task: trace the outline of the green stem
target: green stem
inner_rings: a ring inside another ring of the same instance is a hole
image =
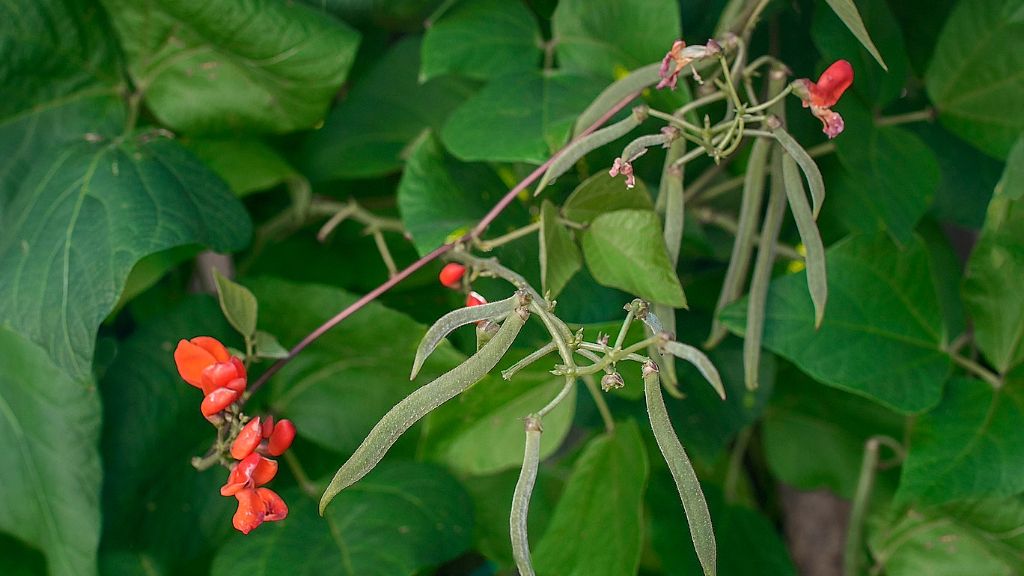
[[[389,278],[397,275],[398,269],[390,252],[382,233],[379,229],[374,229],[372,235],[381,257],[388,271]]]
[[[537,417],[542,419],[562,402],[574,388],[576,380],[574,375],[565,375],[565,383],[557,395],[545,406],[541,410],[537,412]]]
[[[477,244],[482,251],[488,252],[493,250],[498,247],[523,237],[537,232],[541,226],[541,222],[538,221],[493,239],[489,240],[480,240]]]
[[[737,437],[731,453],[724,483],[724,494],[726,502],[731,504],[736,502],[738,481],[742,469],[743,459],[753,432],[753,428],[749,426],[740,431]]]
[[[889,116],[878,117],[875,121],[875,126],[892,126],[917,122],[931,122],[935,120],[936,114],[935,109],[929,107],[918,111]]]
[[[297,457],[292,450],[284,452],[283,457],[291,472],[298,484],[301,490],[308,496],[316,500],[319,498],[319,490],[316,485],[309,478]]]
[[[1003,382],[1002,378],[975,361],[950,350],[949,354],[952,360],[969,372],[991,385],[994,389],[998,390],[1003,386]]]
[[[613,433],[615,429],[614,419],[608,406],[601,392],[593,375],[582,376],[585,384],[598,409],[605,427],[607,433]]]
[[[882,436],[875,436],[868,439],[865,444],[864,454],[854,497],[848,526],[843,559],[843,576],[860,576],[864,555],[864,545],[863,538],[865,521],[879,466],[879,449],[881,445],[886,445],[895,451],[898,457],[902,458],[903,448],[898,442],[890,438]]]

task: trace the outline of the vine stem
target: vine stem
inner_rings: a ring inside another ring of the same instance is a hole
[[[422,268],[454,249],[457,244],[472,241],[480,237],[500,214],[516,199],[519,194],[543,175],[551,164],[561,155],[568,146],[598,129],[641,94],[636,90],[619,101],[587,128],[522,180],[499,200],[471,231],[457,241],[444,244],[419,259],[394,275],[325,322],[306,336],[289,351],[288,355],[276,361],[252,384],[240,403],[243,403],[257,391],[275,374],[292,360],[303,350],[331,329]]]

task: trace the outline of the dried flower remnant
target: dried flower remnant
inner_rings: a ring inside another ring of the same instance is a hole
[[[635,184],[635,178],[632,165],[630,162],[621,158],[615,158],[612,168],[608,171],[611,177],[615,177],[621,174],[625,177],[625,184],[628,189],[634,188]]]
[[[655,88],[660,89],[667,87],[672,90],[676,88],[679,75],[686,66],[694,62],[721,53],[721,46],[714,40],[709,40],[706,45],[687,46],[684,41],[681,39],[674,42],[671,48],[663,58],[659,72],[661,80]],[[693,78],[699,83],[703,82],[695,68],[691,67]]]

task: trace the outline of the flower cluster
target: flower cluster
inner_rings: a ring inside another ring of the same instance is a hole
[[[229,466],[230,471],[227,482],[221,489],[221,495],[236,497],[238,508],[233,518],[233,527],[246,534],[264,522],[284,519],[289,511],[283,500],[273,491],[263,486],[271,481],[277,473],[278,463],[266,456],[280,456],[289,448],[295,436],[295,426],[288,420],[281,420],[275,424],[272,417],[246,419],[235,404],[248,385],[245,365],[238,357],[234,356],[216,339],[204,336],[180,341],[174,353],[174,358],[179,374],[189,384],[202,390],[204,398],[200,407],[204,417],[216,426],[219,431],[233,433],[233,439],[229,436],[231,458],[236,461]],[[218,441],[218,449],[228,444]]]
[[[439,282],[446,287],[453,289],[458,289],[462,287],[466,269],[463,265],[456,263],[450,263],[445,265],[439,275]],[[486,299],[478,293],[472,290],[468,290],[465,305],[467,307],[482,305],[487,303]],[[468,289],[468,281],[466,285]]]
[[[794,93],[802,99],[804,108],[810,108],[811,113],[823,123],[823,131],[830,139],[835,137],[842,132],[845,126],[843,118],[831,109],[853,82],[853,68],[847,60],[838,60],[831,65],[822,73],[817,82],[813,82],[806,78],[797,80],[792,84]]]

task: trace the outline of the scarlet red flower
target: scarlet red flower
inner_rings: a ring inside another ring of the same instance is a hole
[[[296,430],[294,424],[289,420],[285,419],[278,422],[269,438],[269,442],[267,452],[273,456],[279,456],[288,450],[293,441],[296,434]]]
[[[231,357],[228,351],[220,342],[213,338],[204,336],[194,338],[190,340],[180,340],[174,354],[175,362],[180,375],[187,382],[196,387],[202,387],[201,381],[203,371],[208,367],[219,362],[228,362]]]
[[[249,421],[242,429],[232,444],[230,452],[233,458],[237,460],[242,460],[254,452],[263,438],[263,431],[261,425],[261,419],[257,417]]]
[[[225,496],[233,495],[244,489],[255,488],[271,482],[278,470],[278,463],[274,460],[266,458],[256,453],[252,453],[236,465],[230,473],[227,482],[221,489],[221,494]]]
[[[806,79],[797,80],[793,85],[794,91],[802,100],[804,107],[809,107],[813,115],[822,121],[824,133],[831,139],[841,133],[845,126],[844,122],[841,116],[829,108],[837,103],[844,92],[852,85],[854,73],[851,64],[845,60],[838,60],[828,67],[821,75],[816,83]]]
[[[471,291],[466,297],[465,306],[470,307],[482,305],[487,303],[486,299],[481,295],[475,291]]]
[[[442,285],[451,288],[457,288],[466,271],[465,266],[457,263],[449,263],[443,267],[439,275],[439,280]]]
[[[244,534],[247,534],[264,522],[281,520],[287,517],[288,509],[286,505],[279,495],[267,488],[241,490],[235,496],[238,502],[238,508],[233,518],[233,526]]]
[[[241,396],[241,391],[228,387],[223,387],[213,391],[204,398],[201,405],[201,413],[208,419],[222,411],[237,400]]]
[[[218,362],[210,365],[203,369],[200,378],[200,386],[206,396],[221,387],[228,387],[240,391],[244,391],[246,384],[246,371],[243,363],[236,357],[232,356],[227,362]]]

